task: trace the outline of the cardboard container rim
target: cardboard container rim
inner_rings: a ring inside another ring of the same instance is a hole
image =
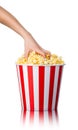
[[[21,64],[15,63],[16,65],[21,66],[47,66],[45,67],[52,66],[63,66],[67,64],[57,64],[49,65],[51,64],[46,65],[42,64],[43,65],[38,64],[40,65],[34,64]]]

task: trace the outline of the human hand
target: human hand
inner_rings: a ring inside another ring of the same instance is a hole
[[[52,55],[51,54],[48,50],[43,49],[36,41],[29,32],[27,36],[26,34],[26,37],[24,39],[24,55],[27,59],[29,52],[34,51],[40,54],[44,57],[46,56],[46,54]]]

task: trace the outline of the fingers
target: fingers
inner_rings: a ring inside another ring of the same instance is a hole
[[[36,49],[38,50],[32,50],[34,51],[41,55],[45,58],[46,54],[52,55],[50,54],[52,53],[48,51],[43,49],[44,50],[40,49]],[[27,50],[26,48],[24,55],[27,59],[28,57],[28,56],[31,50]]]
[[[51,55],[50,51],[44,49],[35,45],[36,46],[30,47],[28,43],[28,45],[25,44],[24,48],[25,50],[24,55],[27,59],[28,57],[28,56],[30,52],[30,51],[34,51],[41,55],[45,58],[47,54],[50,55]]]
[[[27,59],[29,54],[29,50],[26,50],[24,54],[25,58]]]
[[[40,54],[45,58],[45,53],[40,49],[36,50],[36,52]]]
[[[51,55],[51,52],[47,50],[43,49],[41,50],[43,50],[45,54],[47,54]]]

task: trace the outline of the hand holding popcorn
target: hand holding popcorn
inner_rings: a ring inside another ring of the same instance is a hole
[[[48,55],[52,54],[48,51],[42,48],[36,41],[29,32],[24,39],[25,40],[24,47],[25,51],[24,49],[24,55],[27,59],[29,53],[32,51],[34,51],[43,56],[44,57],[47,55],[45,54],[50,54]]]

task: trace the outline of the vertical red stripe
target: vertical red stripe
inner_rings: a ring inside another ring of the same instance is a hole
[[[59,96],[60,86],[61,81],[62,73],[63,66],[60,66],[58,79],[57,89],[56,100],[55,106],[55,110],[57,110],[58,100]]]
[[[40,122],[44,122],[44,116],[45,112],[43,111],[39,111],[39,120]]]
[[[41,66],[39,68],[39,110],[43,110],[44,106],[44,68],[45,67]]]
[[[17,76],[18,80],[19,88],[20,91],[20,85],[19,78],[18,74],[19,76],[18,71],[18,66],[16,65]]]
[[[53,93],[54,82],[55,70],[55,66],[51,66],[50,69],[50,79],[49,92],[49,97],[48,106],[48,110],[51,111],[52,109],[52,105]]]
[[[59,118],[58,114],[58,111],[56,109],[55,111],[55,115],[57,122]]]
[[[34,111],[30,111],[30,122],[34,121]]]
[[[22,93],[23,99],[24,111],[25,113],[26,109],[26,103],[25,90],[24,82],[23,71],[23,66],[21,64],[19,67],[20,78],[21,84]]]
[[[49,121],[52,121],[52,112],[54,111],[48,111],[48,117]]]
[[[20,90],[21,92],[20,88],[21,90],[20,86],[20,82],[19,79],[20,81],[19,76],[18,69],[19,69],[17,65],[16,66],[17,74],[18,82],[19,90],[21,103],[21,109],[23,107],[22,104],[23,106],[22,101],[21,93]]]
[[[29,90],[30,103],[30,110],[34,110],[34,92],[33,88],[34,90],[33,85],[33,67],[32,66],[28,66],[27,68],[28,72],[28,78]]]
[[[22,116],[24,122],[26,119],[26,117],[27,111],[24,111],[21,116]]]

